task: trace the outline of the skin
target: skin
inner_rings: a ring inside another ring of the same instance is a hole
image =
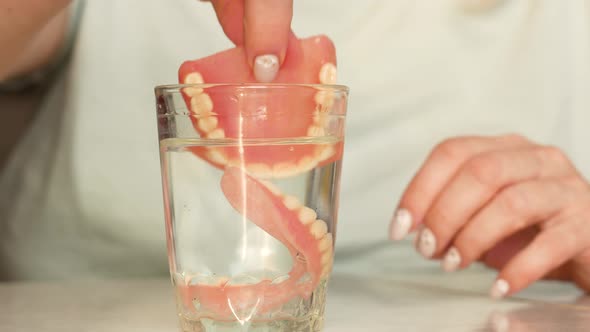
[[[68,0],[0,0],[0,44],[2,48],[0,55],[0,81],[25,73],[30,72],[48,63],[63,44],[68,18],[67,6],[72,2]],[[237,46],[244,46],[248,63],[252,65],[256,56],[266,54],[276,54],[282,63],[285,57],[290,31],[293,4],[292,0],[211,0],[221,26],[228,37]]]
[[[22,73],[31,71],[47,63],[59,48],[64,38],[67,20],[67,5],[71,2],[67,0],[55,0],[51,1],[37,0],[0,0],[0,45],[2,45],[2,52],[0,52],[0,81]]]
[[[465,268],[477,260],[499,271],[498,279],[505,279],[510,286],[509,296],[541,278],[548,278],[573,281],[584,290],[590,290],[590,221],[590,186],[574,167],[565,154],[558,149],[537,144],[517,135],[499,137],[464,137],[452,138],[438,145],[416,175],[402,196],[399,206],[408,210],[413,217],[413,231],[420,226],[430,228],[438,242],[432,259],[441,259],[451,246],[456,247],[462,258],[459,268]],[[254,0],[212,0],[213,5],[226,34],[236,45],[245,45],[248,63],[252,64],[255,55],[270,53],[277,54],[283,62],[292,16],[292,1]],[[263,31],[276,31],[269,35]]]
[[[519,291],[541,278],[567,280],[572,281],[585,291],[590,291],[590,185],[577,170],[565,154],[557,148],[538,144],[518,135],[509,135],[497,137],[459,137],[448,139],[435,147],[407,188],[401,199],[399,206],[408,210],[414,219],[413,230],[418,230],[418,237],[426,226],[436,237],[436,248],[434,254],[426,258],[441,259],[449,248],[456,247],[462,259],[459,268],[465,268],[475,262],[480,261],[499,270],[498,279],[506,280],[510,286],[509,295]]]
[[[449,139],[436,147],[411,182],[401,199],[399,206],[409,211],[413,218],[413,231],[420,226],[430,228],[436,239],[436,251],[431,258],[440,259],[451,246],[456,247],[462,258],[460,268],[464,268],[477,261],[481,261],[499,270],[498,278],[506,280],[510,286],[509,295],[522,289],[540,278],[553,278],[573,281],[587,292],[590,288],[590,186],[574,167],[565,154],[558,149],[537,144],[519,136],[512,135],[500,137],[461,137]],[[4,45],[0,57],[0,80],[38,68],[49,61],[63,41],[69,0],[0,0],[0,45]],[[293,0],[211,0],[219,21],[228,38],[236,45],[245,47],[247,61],[251,66],[256,55],[277,54],[282,64],[289,40]]]
[[[256,56],[267,54],[274,54],[278,56],[281,64],[283,63],[291,30],[291,23],[293,11],[293,0],[211,0],[219,21],[227,37],[237,46],[244,46],[248,63],[252,65]]]

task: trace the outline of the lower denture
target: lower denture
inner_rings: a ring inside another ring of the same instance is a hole
[[[301,204],[292,196],[285,196],[273,187],[269,188],[267,183],[263,183],[244,173],[242,169],[235,167],[230,167],[225,170],[221,183],[222,190],[232,207],[252,222],[285,245],[291,254],[293,263],[288,279],[275,283],[268,278],[255,284],[241,285],[230,285],[224,282],[213,285],[206,284],[188,285],[181,285],[184,304],[190,306],[198,302],[199,311],[213,313],[218,317],[235,318],[236,307],[248,305],[259,314],[265,313],[286,303],[298,296],[302,297],[309,296],[323,278],[327,277],[332,265],[333,240],[324,221],[317,219],[313,210]],[[288,199],[292,202],[287,206],[283,203]],[[303,280],[306,274],[311,278],[307,281]],[[304,260],[299,259],[299,253],[303,254]]]

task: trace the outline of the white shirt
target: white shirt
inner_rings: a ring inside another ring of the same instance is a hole
[[[534,140],[563,147],[583,173],[590,174],[590,154],[584,152],[590,133],[585,127],[590,118],[587,88],[590,84],[590,19],[586,0],[499,1],[498,6],[482,11],[464,10],[465,0],[381,0],[349,1],[344,7],[341,0],[299,0],[295,2],[293,29],[301,37],[325,32],[337,46],[340,82],[351,87],[341,192],[336,260],[364,248],[371,248],[386,240],[390,217],[405,186],[432,147],[446,137],[464,134],[489,135],[518,131]],[[231,46],[218,24],[210,5],[192,0],[162,1],[156,0],[88,1],[69,67],[56,82],[31,130],[19,145],[0,178],[0,260],[4,266],[3,278],[48,278],[138,276],[167,273],[166,251],[153,86],[175,82],[178,65],[188,58],[200,58]]]

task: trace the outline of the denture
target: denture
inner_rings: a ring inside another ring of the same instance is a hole
[[[208,88],[209,94],[200,88],[188,87],[183,90],[185,100],[190,109],[195,128],[203,138],[220,139],[302,137],[324,136],[329,129],[326,114],[333,102],[333,96],[327,91],[318,89],[316,93],[306,90],[309,96],[294,96],[280,95],[255,101],[250,97],[246,99],[240,99],[239,95],[230,98],[224,93],[215,94],[216,88]],[[213,147],[194,147],[193,151],[214,166],[222,169],[228,166],[240,164],[250,173],[259,178],[279,178],[290,177],[338,159],[342,149],[340,145],[302,145],[225,147],[221,149]],[[315,37],[299,41],[293,37],[290,42],[287,55],[274,83],[333,84],[336,79],[335,52],[332,43],[325,37]],[[181,67],[179,73],[179,82],[189,84],[238,82],[243,83],[255,83],[255,79],[245,59],[244,49],[235,48],[195,61],[187,61]],[[239,124],[235,121],[239,113],[244,122]],[[295,101],[289,102],[289,98]]]
[[[312,144],[294,145],[219,147],[203,146],[191,148],[192,152],[212,165],[224,171],[221,182],[221,188],[230,205],[250,221],[282,243],[292,255],[293,266],[285,280],[263,280],[255,284],[230,284],[227,277],[214,284],[199,284],[179,285],[185,307],[215,314],[219,317],[236,317],[236,311],[251,307],[258,314],[266,313],[281,306],[297,296],[307,298],[322,280],[328,277],[332,267],[333,251],[333,239],[326,223],[318,217],[315,211],[287,193],[282,193],[271,181],[275,179],[294,176],[339,159],[342,153],[342,142],[330,144]],[[327,90],[302,89],[303,95],[294,96],[278,93],[255,100],[250,96],[241,100],[239,93],[229,98],[223,91],[223,84],[205,88],[183,87],[183,97],[192,115],[193,126],[203,139],[257,139],[325,136],[330,129],[326,114],[334,102],[334,96]],[[301,40],[292,36],[289,42],[288,51],[281,69],[273,83],[332,84],[336,82],[336,62],[334,46],[324,35]],[[179,82],[184,84],[256,83],[252,71],[246,60],[244,49],[237,47],[197,60],[183,63],[179,71]]]
[[[265,313],[287,302],[297,296],[307,298],[320,281],[328,276],[331,270],[333,253],[333,241],[332,234],[327,232],[327,224],[318,218],[313,210],[303,205],[294,197],[284,195],[270,184],[262,182],[244,173],[242,169],[235,167],[230,167],[225,170],[221,183],[222,190],[232,206],[252,222],[285,245],[291,254],[293,265],[287,279],[280,282],[265,280],[253,285],[230,285],[227,279],[223,279],[217,284],[180,286],[186,288],[182,290],[184,306],[197,305],[202,310],[214,313],[219,317],[236,317],[236,312],[249,308],[259,313]],[[288,200],[292,203],[287,207],[284,200]],[[310,280],[302,282],[305,278],[307,273]],[[304,258],[300,258],[300,253]]]

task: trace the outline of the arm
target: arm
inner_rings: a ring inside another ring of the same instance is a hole
[[[67,7],[71,0],[0,0],[0,45],[2,45],[0,55],[0,82],[7,79],[20,74],[32,71],[48,63],[59,48],[64,39],[68,19]]]

